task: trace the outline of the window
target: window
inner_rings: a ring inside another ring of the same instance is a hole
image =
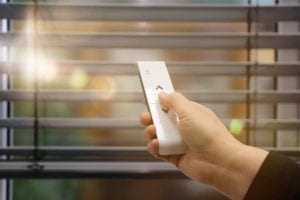
[[[188,180],[173,166],[150,157],[145,148],[146,142],[142,135],[143,128],[138,121],[139,114],[145,110],[136,64],[136,60],[163,60],[167,63],[175,88],[190,98],[213,109],[238,139],[245,143],[299,157],[300,100],[299,85],[300,64],[299,59],[300,36],[299,31],[300,9],[299,1],[243,0],[202,1],[198,0],[174,1],[144,1],[138,0],[116,1],[69,1],[14,1],[2,0],[0,6],[1,27],[0,40],[0,117],[1,145],[0,152],[2,159],[0,170],[2,199],[33,199],[172,199],[176,196],[185,199],[227,199],[210,189]]]

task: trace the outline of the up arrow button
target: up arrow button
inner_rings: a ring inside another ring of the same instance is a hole
[[[156,90],[160,90],[158,89],[163,90],[163,87],[159,85],[156,87]]]

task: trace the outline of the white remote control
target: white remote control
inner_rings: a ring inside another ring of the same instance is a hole
[[[159,142],[159,154],[162,155],[183,154],[185,152],[186,148],[185,144],[184,144],[177,126],[178,122],[178,118],[176,114],[173,110],[166,110],[162,108],[159,102],[158,97],[159,92],[163,91],[167,93],[175,92],[165,63],[166,62],[158,61],[139,61],[138,64],[141,82],[147,103],[148,108],[152,116],[152,120],[155,126],[157,138]]]

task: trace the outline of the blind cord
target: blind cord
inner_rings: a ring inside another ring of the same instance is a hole
[[[255,76],[254,85],[253,99],[255,100],[257,99],[257,95],[258,77],[257,78],[258,70],[258,50],[259,52],[258,46],[259,28],[259,10],[260,2],[259,0],[256,2],[255,9],[255,17],[256,15],[255,24],[255,30],[254,34],[253,46],[255,51],[254,58],[254,72]],[[256,103],[254,110],[253,108],[254,112],[253,123],[254,127],[256,127],[257,123],[257,113],[258,113],[257,109],[257,105]],[[257,129],[255,128],[253,133],[254,135],[254,145],[257,146],[257,136],[256,138],[257,133]]]
[[[40,170],[41,168],[38,163],[40,159],[39,152],[39,121],[38,98],[39,89],[38,80],[38,67],[36,60],[38,59],[37,56],[37,50],[38,52],[37,45],[37,10],[38,0],[34,0],[33,20],[33,51],[34,55],[33,56],[35,60],[34,63],[34,122],[33,137],[34,151],[33,164],[32,169],[36,170]]]
[[[250,143],[250,124],[251,114],[250,95],[251,94],[247,93],[246,98],[246,118],[248,121],[246,124],[246,139],[245,143],[249,145]],[[252,6],[252,0],[248,0],[248,4],[247,23],[247,30],[248,34],[251,34],[252,30],[252,26],[251,28],[252,22],[252,9],[251,4]],[[250,72],[251,64],[249,65],[247,65],[246,72],[246,86],[247,91],[250,91],[251,87],[250,84],[251,76]],[[247,60],[249,64],[251,60],[251,41],[250,37],[248,37],[247,42]]]

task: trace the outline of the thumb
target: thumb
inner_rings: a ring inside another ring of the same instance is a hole
[[[180,118],[189,112],[190,108],[190,102],[186,97],[181,94],[177,92],[175,92],[168,94],[164,92],[160,92],[162,93],[159,93],[159,99],[160,103],[165,109],[169,109],[174,110],[177,114],[179,118]]]

